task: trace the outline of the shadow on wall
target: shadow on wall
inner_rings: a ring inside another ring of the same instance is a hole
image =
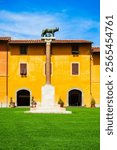
[[[63,43],[65,44],[54,44],[56,43],[52,44],[51,53],[53,55],[73,55],[72,52],[72,48],[73,44],[65,43],[67,44]],[[39,44],[25,44],[25,45],[27,48],[27,54],[25,55],[45,55],[46,53],[45,48],[46,50],[45,44],[43,43]],[[90,45],[86,44],[78,44],[78,48],[79,54],[76,56],[83,55],[90,55],[89,49],[90,51]],[[11,44],[9,47],[10,54],[13,55],[21,55],[20,52],[20,47],[23,45],[21,44]],[[23,56],[25,56],[24,54]]]
[[[93,53],[92,58],[93,56],[93,65],[100,65],[100,53]]]

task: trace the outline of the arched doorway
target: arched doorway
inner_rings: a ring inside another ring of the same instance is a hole
[[[70,90],[69,93],[69,106],[82,106],[82,92],[80,90],[74,89],[72,90]]]
[[[28,90],[22,89],[23,90],[19,90],[17,93],[17,106],[30,106],[30,92]]]

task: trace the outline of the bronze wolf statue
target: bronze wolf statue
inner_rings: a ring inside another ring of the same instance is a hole
[[[59,31],[59,28],[55,27],[57,28],[49,29],[47,28],[42,30],[41,38],[42,37],[52,37],[50,36],[54,37],[54,33],[57,31]]]

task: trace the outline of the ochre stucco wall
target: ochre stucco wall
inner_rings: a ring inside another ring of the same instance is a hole
[[[6,75],[7,71],[7,47],[6,42],[1,42],[0,40],[0,105],[1,107],[6,105],[6,97],[7,99],[6,94],[6,77],[7,73]]]
[[[52,69],[51,82],[52,84],[55,88],[55,99],[57,103],[60,97],[64,102],[66,106],[67,104],[68,106],[68,99],[69,99],[68,95],[69,91],[73,89],[77,89],[81,91],[82,93],[82,106],[86,105],[88,108],[90,105],[91,98],[90,93],[91,90],[92,94],[92,95],[96,101],[96,105],[97,103],[99,106],[100,100],[100,64],[99,53],[93,53],[91,57],[90,53],[91,45],[89,44],[80,44],[79,47],[79,52],[80,52],[78,56],[73,56],[71,52],[71,45],[69,44],[63,44],[61,43],[57,44],[55,43],[51,45],[52,47],[52,56],[51,54]],[[17,91],[22,89],[26,89],[30,91],[30,97],[34,96],[35,101],[41,101],[41,87],[45,84],[46,80],[45,71],[45,63],[46,59],[45,52],[45,44],[40,43],[42,44],[29,44],[28,47],[28,54],[26,55],[20,55],[19,46],[18,44],[9,44],[8,51],[8,101],[10,101],[11,96],[17,105]],[[6,46],[2,44],[2,47],[0,47],[0,101],[5,103],[7,101],[6,92],[6,58],[6,54],[7,46]],[[27,76],[25,77],[21,77],[20,72],[20,63],[27,63]],[[75,62],[79,63],[79,75],[72,75],[72,63],[73,63]]]
[[[9,84],[9,100],[11,96],[16,102],[16,92],[21,89],[26,89],[30,91],[32,97],[33,96],[38,101],[40,100],[41,96],[41,86],[44,85],[45,81],[44,72],[44,67],[45,57],[44,50],[44,46],[29,46],[28,50],[28,54],[26,55],[19,55],[19,46],[10,46],[9,49],[9,67],[8,65],[9,71],[9,80],[8,78]],[[27,63],[27,77],[21,77],[20,72],[20,63]]]
[[[83,99],[82,105],[86,104],[88,106],[90,102],[90,64],[90,46],[84,45],[86,46],[81,46],[79,47],[80,55],[76,56],[73,56],[71,53],[71,47],[68,45],[63,45],[59,46],[55,45],[52,50],[53,50],[52,57],[53,70],[52,79],[52,83],[56,88],[56,100],[57,100],[61,97],[64,101],[66,106],[67,104],[68,106],[68,92],[73,89],[80,89],[78,90],[82,91],[82,101]],[[72,75],[72,63],[75,62],[79,63],[79,75]]]
[[[93,53],[92,57],[91,61],[92,60],[91,62],[92,66],[91,75],[92,73],[92,95],[96,101],[96,104],[99,105],[100,105],[100,53]]]
[[[55,98],[56,102],[58,101],[60,97],[64,100],[65,105],[68,105],[68,92],[72,89],[78,89],[82,91],[82,97],[83,101],[82,105],[90,106],[90,45],[86,44],[87,45],[82,45],[79,47],[80,53],[81,54],[77,56],[73,56],[71,53],[71,46],[68,44],[52,44],[52,57],[51,55],[52,69],[51,82],[54,87],[55,85]],[[38,46],[30,45],[28,48],[28,54],[26,55],[19,55],[19,46],[15,45],[15,46],[11,45],[9,48],[9,67],[8,65],[9,71],[9,80],[8,78],[9,86],[9,101],[11,96],[16,102],[16,92],[21,89],[28,89],[37,102],[41,100],[41,88],[45,83],[45,63],[46,57],[44,52],[45,50],[45,46],[43,45],[36,45]],[[28,72],[27,77],[21,77],[20,74],[20,63],[27,63]],[[71,66],[73,62],[78,62],[79,64],[79,75],[74,76],[71,72]]]

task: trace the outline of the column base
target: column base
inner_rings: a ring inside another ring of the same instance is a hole
[[[30,108],[30,111],[26,111],[26,113],[51,113],[66,114],[71,114],[72,112],[70,111],[66,111],[66,109],[61,107],[59,106],[61,105],[55,104],[54,94],[55,96],[55,88],[51,85],[46,84],[46,85],[42,87],[42,102],[39,104],[37,104],[36,108]]]

